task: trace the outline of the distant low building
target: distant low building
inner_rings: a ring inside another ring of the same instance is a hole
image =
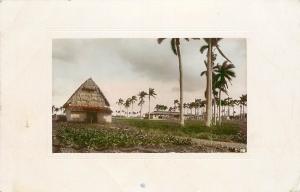
[[[153,111],[155,112],[151,112],[150,115],[150,119],[175,119],[179,118],[179,112],[162,111],[161,111]],[[148,118],[148,114],[146,114],[146,118]]]
[[[150,113],[150,119],[179,119],[180,114],[179,112],[169,111],[155,111]],[[185,119],[200,119],[204,116],[202,115],[185,114],[184,115]],[[145,114],[145,118],[148,118],[148,114]]]
[[[69,99],[63,106],[65,109],[66,117],[67,121],[72,122],[78,122],[99,123],[103,122],[106,123],[110,123],[112,119],[111,115],[113,111],[110,109],[110,105],[108,101],[100,89],[93,80],[90,78],[84,82],[73,94]]]

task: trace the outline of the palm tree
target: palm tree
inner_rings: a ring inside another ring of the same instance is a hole
[[[247,94],[243,95],[240,97],[240,101],[242,108],[242,119],[246,118],[245,117],[244,107],[247,105],[247,95],[245,95]]]
[[[183,107],[183,75],[182,62],[181,58],[180,43],[180,38],[172,38],[171,41],[171,47],[174,54],[178,57],[179,69],[179,76],[180,94],[180,125],[183,126],[184,126],[184,122]],[[159,44],[163,42],[166,38],[159,38],[158,41]],[[189,41],[189,39],[187,38],[184,39],[187,41]]]
[[[121,106],[123,106],[124,102],[125,101],[121,98],[120,97],[116,103],[119,107],[120,108],[119,113],[121,113]]]
[[[236,67],[235,66],[227,61],[226,61],[221,65],[217,65],[216,68],[216,83],[215,81],[216,86],[219,90],[219,111],[219,124],[221,124],[221,92],[223,92],[227,94],[228,84],[228,82],[231,82],[232,78],[235,77],[235,73],[232,69]]]
[[[130,98],[126,99],[126,100],[124,104],[125,107],[127,111],[127,118],[128,116],[128,108],[130,107],[131,103],[131,98]]]
[[[232,98],[228,97],[225,99],[225,104],[227,107],[227,117],[229,120],[230,114],[230,107],[232,104]]]
[[[216,101],[217,97],[214,93],[214,97],[212,101],[213,105],[213,115],[214,123],[213,123],[215,126],[216,122],[216,109],[217,99]]]
[[[52,105],[52,116],[54,113],[56,108],[55,105]]]
[[[177,99],[175,100],[174,101],[174,108],[176,112],[176,109],[179,104],[180,103],[178,99]]]
[[[195,99],[195,102],[197,111],[197,115],[199,115],[199,109],[201,105],[201,99]]]
[[[191,102],[191,108],[193,109],[194,107],[194,114],[196,117],[196,110],[197,106],[196,102]]]
[[[59,109],[60,108],[55,107],[54,112],[55,110],[56,115],[58,113]]]
[[[188,103],[188,107],[190,110],[190,114],[192,114],[192,110],[193,106],[192,103]]]
[[[149,88],[148,96],[149,102],[148,115],[148,119],[150,119],[150,105],[151,97],[156,98],[154,97],[158,94],[156,94],[154,89],[153,88]]]
[[[202,118],[204,114],[204,108],[205,110],[206,104],[207,102],[205,100],[201,101],[200,109],[201,108],[203,108],[202,113]]]
[[[145,102],[145,100],[143,99],[141,99],[138,104],[139,107],[140,105],[140,112],[139,110],[140,115],[140,119],[142,116],[142,109],[143,105]]]
[[[239,101],[235,99],[232,101],[233,118],[234,120],[235,116],[235,112],[236,113],[234,109],[235,109],[235,105],[238,105],[239,103]]]
[[[133,117],[133,110],[134,104],[137,100],[137,97],[136,96],[132,96],[130,99],[130,103],[132,108],[131,113]]]
[[[238,100],[239,106],[240,108],[239,119],[242,119],[242,101],[240,100]]]
[[[64,114],[65,113],[65,109],[62,105],[60,108],[59,106],[59,110],[62,111],[60,112]]]
[[[185,109],[188,108],[188,104],[186,103],[184,103],[183,106],[184,110],[184,114],[186,114],[186,113]]]
[[[212,124],[216,124],[216,100],[218,93],[216,85],[216,76],[215,74],[216,66],[214,66],[214,62],[216,59],[216,54],[213,54],[212,63],[212,96],[213,96],[212,100],[213,110],[213,115],[214,123]],[[203,71],[202,70],[201,76],[206,75],[207,77],[207,70]],[[207,90],[205,90],[205,96],[207,99]],[[206,61],[204,61],[204,62],[206,66],[207,68],[208,66],[208,65]]]
[[[200,52],[203,53],[206,49],[207,51],[207,66],[206,64],[207,70],[207,76],[206,97],[207,102],[206,109],[206,126],[211,126],[212,112],[212,85],[213,77],[212,75],[213,67],[212,65],[214,57],[215,57],[213,53],[213,48],[216,48],[220,55],[221,54],[227,61],[231,62],[230,61],[224,54],[220,48],[219,44],[218,44],[221,39],[222,38],[204,38],[204,40],[206,44],[200,48]]]
[[[140,116],[141,118],[143,104],[145,103],[144,99],[146,95],[148,95],[145,91],[141,91],[140,93],[139,91],[138,98],[139,96],[139,101],[138,105],[141,107],[140,110]]]

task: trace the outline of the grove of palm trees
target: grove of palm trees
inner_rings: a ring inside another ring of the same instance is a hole
[[[146,85],[141,84],[139,88],[129,85],[126,91],[120,96],[116,92],[112,104],[112,122],[108,124],[74,124],[67,122],[55,123],[59,140],[58,152],[70,151],[83,152],[246,152],[247,136],[247,93],[239,91],[240,83],[236,79],[244,78],[240,72],[241,65],[235,56],[235,52],[224,45],[222,38],[160,38],[152,40],[153,45],[158,52],[157,61],[161,62],[159,57],[168,57],[171,62],[167,70],[163,70],[164,61],[153,70],[156,78],[162,72],[167,73],[172,71],[172,78],[177,79],[176,88],[167,93],[167,85],[162,90],[161,86],[168,83],[163,81],[158,85],[155,80],[148,81]],[[195,85],[191,91],[190,77],[186,74],[191,71],[191,60],[194,65],[200,66],[201,70],[197,71],[198,76]],[[187,49],[190,44],[197,45],[192,55]],[[53,115],[59,114],[60,108],[53,105],[52,110]],[[169,43],[169,49],[158,50]],[[149,60],[148,65],[154,65],[156,60]],[[148,60],[146,53],[142,60]],[[193,57],[202,59],[194,60]],[[140,82],[136,79],[135,83]]]

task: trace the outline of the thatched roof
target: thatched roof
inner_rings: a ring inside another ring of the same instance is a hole
[[[89,79],[84,82],[73,94],[64,105],[63,107],[66,108],[73,110],[85,110],[98,111],[102,111],[111,112],[111,111],[109,107],[110,105],[108,101],[100,89],[96,84],[90,77]]]

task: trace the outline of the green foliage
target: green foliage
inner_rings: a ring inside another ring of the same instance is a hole
[[[129,119],[119,119],[114,122],[117,126],[121,127],[125,125],[135,127],[141,130],[157,134],[163,134],[188,137],[204,139],[209,139],[221,141],[228,141],[241,142],[245,143],[246,139],[240,133],[240,128],[238,124],[234,123],[225,122],[221,125],[218,125],[209,127],[205,126],[204,122],[199,120],[192,120],[186,121],[185,126],[181,127],[176,121],[158,120],[151,120]]]
[[[65,126],[58,130],[57,136],[63,144],[76,148],[87,148],[102,149],[122,147],[139,147],[137,146],[150,147],[180,145],[192,145],[191,139],[187,139],[177,138],[173,136],[169,135],[160,135],[150,134],[145,132],[141,130],[129,129],[115,129],[107,127],[100,128],[90,127],[86,128],[84,124],[80,125],[70,124],[65,124]]]

